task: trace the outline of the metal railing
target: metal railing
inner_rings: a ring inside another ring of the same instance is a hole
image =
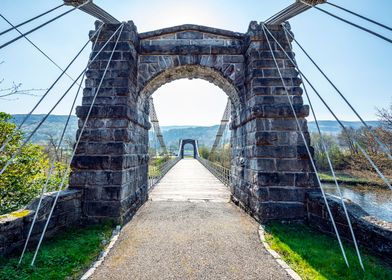
[[[150,189],[159,182],[168,171],[180,160],[180,157],[176,157],[168,160],[162,164],[158,166],[149,166],[148,181],[148,188]]]
[[[231,170],[217,163],[212,162],[206,159],[199,157],[198,158],[199,162],[204,166],[216,177],[226,186],[229,187],[231,183]]]

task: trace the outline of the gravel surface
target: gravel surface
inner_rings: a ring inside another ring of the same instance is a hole
[[[91,279],[291,279],[266,250],[260,242],[258,235],[258,224],[251,218],[231,203],[224,201],[223,192],[228,197],[229,193],[204,167],[194,160],[182,160],[177,164],[154,190],[151,195],[154,199],[143,205],[132,220],[123,229],[117,242],[101,266],[97,268]],[[198,176],[205,181],[207,176],[211,184],[212,192],[218,194],[219,200],[212,196],[208,199],[203,198],[206,194],[206,184],[194,184]],[[183,184],[177,184],[177,191],[170,185],[172,195],[162,192],[158,195],[160,185],[168,184],[180,177]],[[201,192],[189,191],[189,185],[201,186]],[[188,181],[183,173],[192,172]],[[184,186],[182,194],[181,186]]]

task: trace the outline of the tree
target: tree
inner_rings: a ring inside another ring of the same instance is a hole
[[[209,149],[205,146],[199,146],[199,149],[198,147],[200,157],[205,158],[203,159],[208,159],[210,154],[210,153]]]
[[[383,123],[383,127],[391,132],[392,132],[392,101],[389,106],[389,108],[385,108],[377,109],[378,112],[377,115],[378,116],[380,121]]]
[[[345,161],[345,156],[341,148],[338,143],[332,135],[326,134],[322,134],[322,139],[318,133],[311,133],[311,142],[314,149],[314,156],[318,169],[322,171],[329,171],[330,169],[327,157],[323,147],[323,142],[328,152],[332,165],[335,170],[341,170],[346,168],[348,164],[346,160]]]
[[[358,154],[359,152],[358,146],[357,146],[355,142],[357,141],[358,137],[358,131],[355,129],[351,127],[345,128],[347,129],[342,130],[338,137],[339,142],[341,147],[348,149],[349,153],[352,154]]]
[[[13,82],[12,85],[5,88],[0,88],[0,99],[4,100],[8,100],[6,99],[11,96],[24,95],[35,96],[39,96],[41,95],[36,93],[44,91],[47,89],[37,89],[33,88],[27,89],[22,89],[22,83],[17,83]],[[4,78],[0,80],[0,85],[4,82]],[[0,61],[0,65],[1,65],[5,63],[4,61]]]
[[[27,144],[21,149],[19,153],[5,171],[0,177],[0,214],[16,210],[28,203],[39,194],[46,180],[47,171],[49,166],[48,162],[48,158],[45,154],[42,147],[31,144]],[[2,146],[9,137],[13,135],[11,139],[6,145],[4,150],[0,152],[0,171],[4,167],[7,162],[11,159],[13,155],[21,146],[23,139],[23,134],[20,132],[15,132],[16,125],[11,122],[11,116],[0,111],[0,146]],[[56,189],[59,184],[61,175],[65,170],[64,166],[60,163],[56,163],[54,173],[49,183],[48,191]]]

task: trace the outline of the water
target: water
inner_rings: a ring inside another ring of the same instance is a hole
[[[392,222],[392,191],[388,189],[378,188],[380,187],[360,186],[351,186],[340,184],[340,187],[344,198],[346,198],[354,202],[359,205],[367,212],[371,215],[376,217],[382,220]],[[335,184],[324,184],[326,192],[334,195],[338,196]]]

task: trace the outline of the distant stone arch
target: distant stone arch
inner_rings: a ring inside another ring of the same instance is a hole
[[[180,139],[179,144],[179,153],[178,155],[180,158],[184,158],[184,151],[185,145],[189,144],[193,146],[193,156],[195,159],[199,157],[198,147],[197,140],[193,139]]]

